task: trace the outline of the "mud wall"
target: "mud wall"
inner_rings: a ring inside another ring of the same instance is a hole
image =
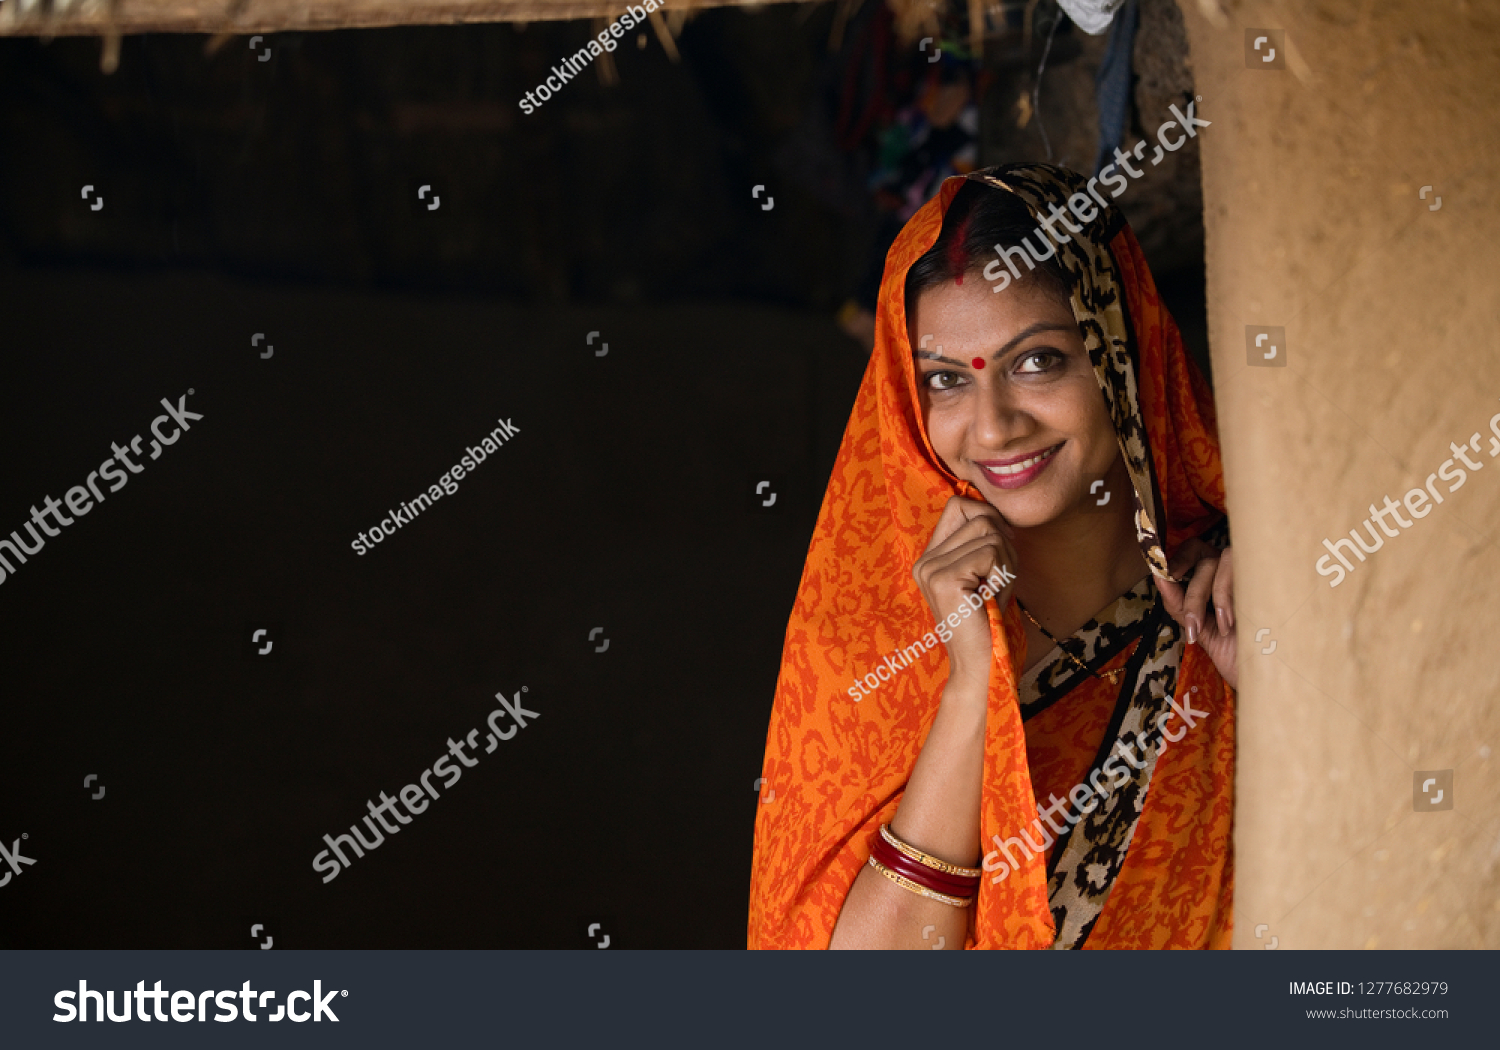
[[[1500,941],[1500,725],[1494,652],[1500,560],[1494,541],[1500,493],[1500,364],[1495,327],[1500,301],[1494,274],[1500,207],[1495,198],[1500,9],[1475,3],[1222,3],[1183,0],[1201,114],[1213,123],[1201,130],[1209,331],[1233,526],[1241,668],[1236,846],[1236,946],[1243,948],[1494,948]],[[1373,550],[1329,549],[1356,528]]]

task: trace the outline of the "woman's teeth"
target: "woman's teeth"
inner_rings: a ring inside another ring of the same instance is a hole
[[[1052,455],[1056,451],[1054,447],[1021,462],[1004,466],[988,467],[984,468],[993,474],[1004,476],[1018,474],[1028,469]]]

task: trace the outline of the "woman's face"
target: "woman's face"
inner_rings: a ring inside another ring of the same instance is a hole
[[[909,322],[919,391],[929,438],[948,470],[975,485],[1012,525],[1024,528],[1046,524],[1080,505],[1094,480],[1107,478],[1120,458],[1117,440],[1096,378],[1071,308],[1030,281],[997,293],[975,273],[960,283],[949,280],[920,294]]]

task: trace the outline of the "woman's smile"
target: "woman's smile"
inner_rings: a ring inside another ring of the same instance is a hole
[[[1004,489],[1016,489],[1028,484],[1039,476],[1052,461],[1065,442],[1040,451],[1000,460],[974,461],[987,481],[996,487]]]

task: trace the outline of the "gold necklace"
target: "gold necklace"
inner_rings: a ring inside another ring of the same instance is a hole
[[[1118,685],[1118,680],[1121,670],[1117,669],[1100,672],[1091,671],[1088,666],[1078,659],[1029,612],[1017,598],[1017,606],[1029,620],[1071,660],[1086,672],[1098,677],[1103,676],[1112,687]]]

